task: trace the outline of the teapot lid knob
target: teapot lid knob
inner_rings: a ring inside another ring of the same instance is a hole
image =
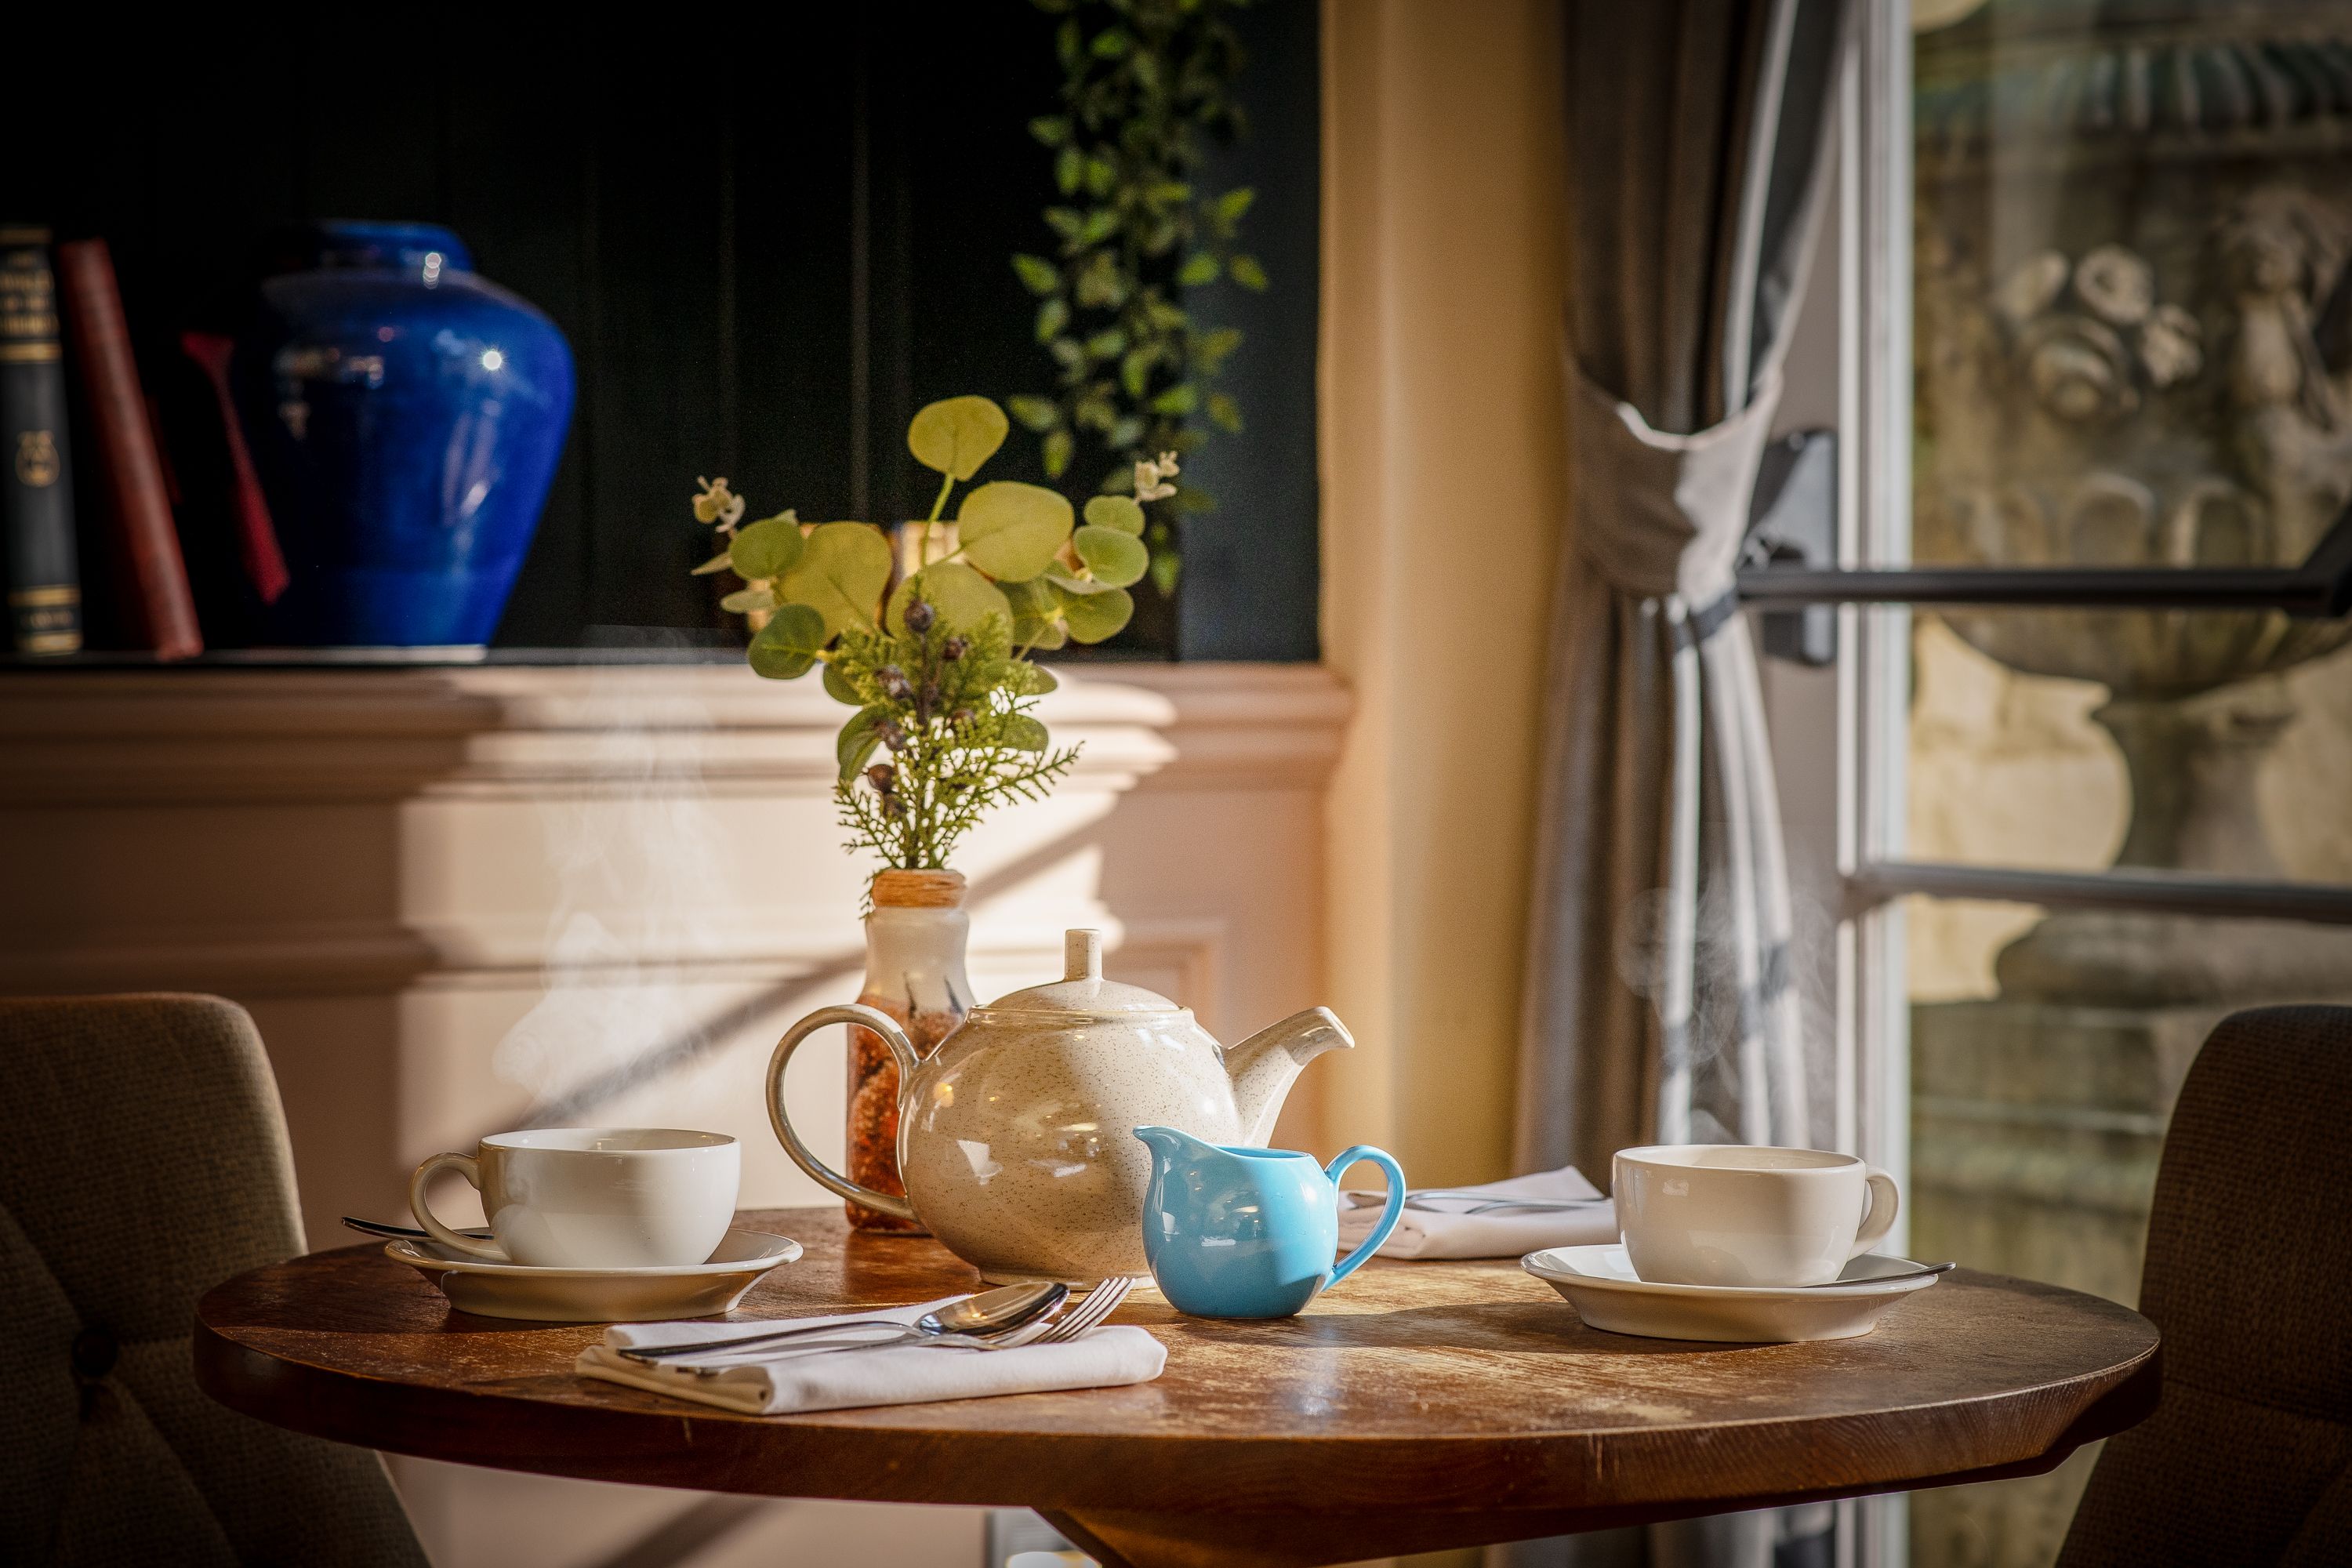
[[[1102,932],[1096,929],[1070,929],[1065,934],[1065,979],[1068,981],[1098,980],[1102,978]]]

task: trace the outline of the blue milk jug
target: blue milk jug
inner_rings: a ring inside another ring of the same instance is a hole
[[[1293,1315],[1369,1258],[1391,1232],[1402,1215],[1407,1185],[1394,1158],[1373,1146],[1353,1146],[1324,1168],[1306,1152],[1212,1144],[1173,1128],[1144,1125],[1133,1131],[1153,1152],[1153,1167],[1144,1205],[1142,1245],[1153,1277],[1171,1303],[1182,1312],[1208,1318],[1269,1319]],[[1370,1237],[1343,1260],[1338,1259],[1339,1176],[1360,1160],[1373,1162],[1386,1172],[1389,1186],[1385,1209]]]

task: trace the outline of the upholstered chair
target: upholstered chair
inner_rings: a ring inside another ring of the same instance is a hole
[[[2284,1564],[2311,1568],[2352,1563],[2352,1007],[2292,1006],[2237,1013],[2216,1028],[2187,1076],[2170,1123],[2157,1184],[2139,1307],[2164,1334],[2162,1405],[2147,1422],[2109,1441],[2096,1465],[2060,1558],[2061,1568],[2155,1568],[2166,1564]]]
[[[425,1558],[376,1455],[278,1429],[215,1405],[192,1381],[191,1340],[194,1303],[211,1284],[304,1250],[288,1142],[275,1084],[253,1021],[233,1003],[195,995],[137,995],[100,998],[0,1001],[0,1563],[97,1568],[125,1564],[424,1567]]]

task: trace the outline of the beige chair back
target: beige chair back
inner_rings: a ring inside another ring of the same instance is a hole
[[[190,1363],[194,1303],[213,1283],[303,1251],[289,1151],[274,1080],[252,1019],[233,1003],[191,994],[0,1002],[0,1562],[75,1568],[136,1563],[424,1567],[425,1561],[375,1454],[293,1434],[229,1411],[196,1389]]]

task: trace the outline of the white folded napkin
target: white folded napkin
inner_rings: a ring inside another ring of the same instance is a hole
[[[1407,1207],[1377,1256],[1403,1258],[1437,1259],[1518,1257],[1541,1248],[1618,1241],[1619,1234],[1612,1205],[1605,1199],[1580,1207],[1553,1210],[1496,1209],[1478,1215],[1478,1198],[1447,1197],[1419,1200],[1432,1207]],[[1494,1198],[1593,1199],[1601,1194],[1574,1167],[1564,1168],[1452,1191]],[[1384,1194],[1377,1192],[1349,1192],[1339,1217],[1339,1243],[1343,1251],[1370,1237],[1383,1209]]]
[[[706,1321],[611,1325],[603,1342],[584,1349],[574,1364],[578,1373],[749,1414],[773,1415],[1130,1384],[1154,1380],[1164,1367],[1165,1348],[1145,1330],[1130,1326],[1098,1327],[1066,1342],[989,1351],[923,1342],[895,1341],[876,1348],[859,1348],[857,1341],[879,1333],[869,1325],[907,1324],[957,1297],[879,1311],[793,1320],[788,1326],[840,1326],[844,1331],[651,1364],[619,1355],[620,1349],[730,1340],[762,1331],[761,1322]],[[695,1364],[720,1369],[709,1376],[691,1370]]]

